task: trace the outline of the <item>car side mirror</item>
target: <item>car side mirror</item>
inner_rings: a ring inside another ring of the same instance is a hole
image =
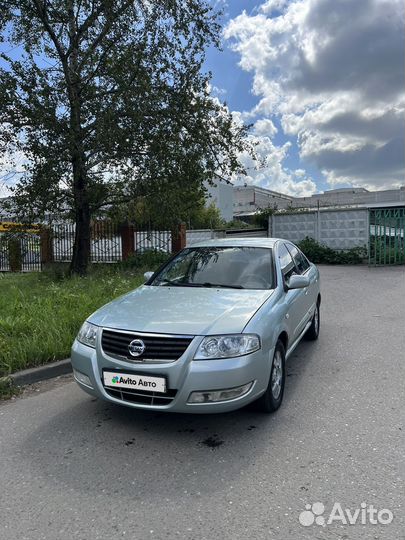
[[[287,285],[288,289],[296,289],[305,288],[309,286],[310,284],[310,280],[308,276],[300,275],[292,275],[289,280]]]
[[[149,281],[153,275],[155,273],[151,271],[147,271],[149,272],[145,272],[144,275],[145,282]]]

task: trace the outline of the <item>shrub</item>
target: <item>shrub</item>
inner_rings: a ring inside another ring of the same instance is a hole
[[[297,245],[308,258],[312,262],[316,264],[324,263],[327,264],[362,264],[363,260],[367,255],[367,251],[365,247],[356,247],[346,250],[335,250],[329,247],[319,243],[311,237],[306,237]]]
[[[156,270],[159,266],[163,264],[170,258],[171,255],[172,254],[157,250],[152,249],[146,250],[142,253],[136,253],[124,261],[118,263],[118,266],[125,269],[134,269],[138,270],[142,269],[149,270]]]
[[[8,399],[15,395],[19,395],[20,389],[14,385],[12,379],[9,377],[0,377],[0,400],[3,400]]]

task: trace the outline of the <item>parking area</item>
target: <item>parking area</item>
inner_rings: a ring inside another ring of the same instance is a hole
[[[405,354],[405,267],[368,268],[364,266],[320,266],[322,295],[320,340],[300,344],[287,364],[288,374],[283,405],[276,414],[268,416],[246,409],[222,415],[199,416],[140,412],[98,401],[81,392],[70,379],[44,384],[20,398],[0,404],[0,537],[7,540],[136,539],[280,539],[404,539],[405,430],[404,426]],[[393,520],[386,524],[361,523],[361,516],[353,526],[338,519],[329,524],[301,524],[299,518],[308,503],[323,503],[325,523],[335,503],[352,510],[363,509],[362,503],[393,512]]]

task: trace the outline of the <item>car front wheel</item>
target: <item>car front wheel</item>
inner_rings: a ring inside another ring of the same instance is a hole
[[[265,392],[257,401],[258,409],[263,412],[270,413],[276,411],[280,406],[282,402],[285,382],[285,352],[284,347],[281,341],[277,341],[273,357],[272,366],[268,386]]]

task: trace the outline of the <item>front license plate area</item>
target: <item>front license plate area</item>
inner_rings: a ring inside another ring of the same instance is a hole
[[[167,386],[165,377],[153,376],[123,372],[103,371],[103,380],[104,386],[108,386],[109,388],[127,390],[129,389],[134,390],[153,393],[153,392],[166,393]]]

